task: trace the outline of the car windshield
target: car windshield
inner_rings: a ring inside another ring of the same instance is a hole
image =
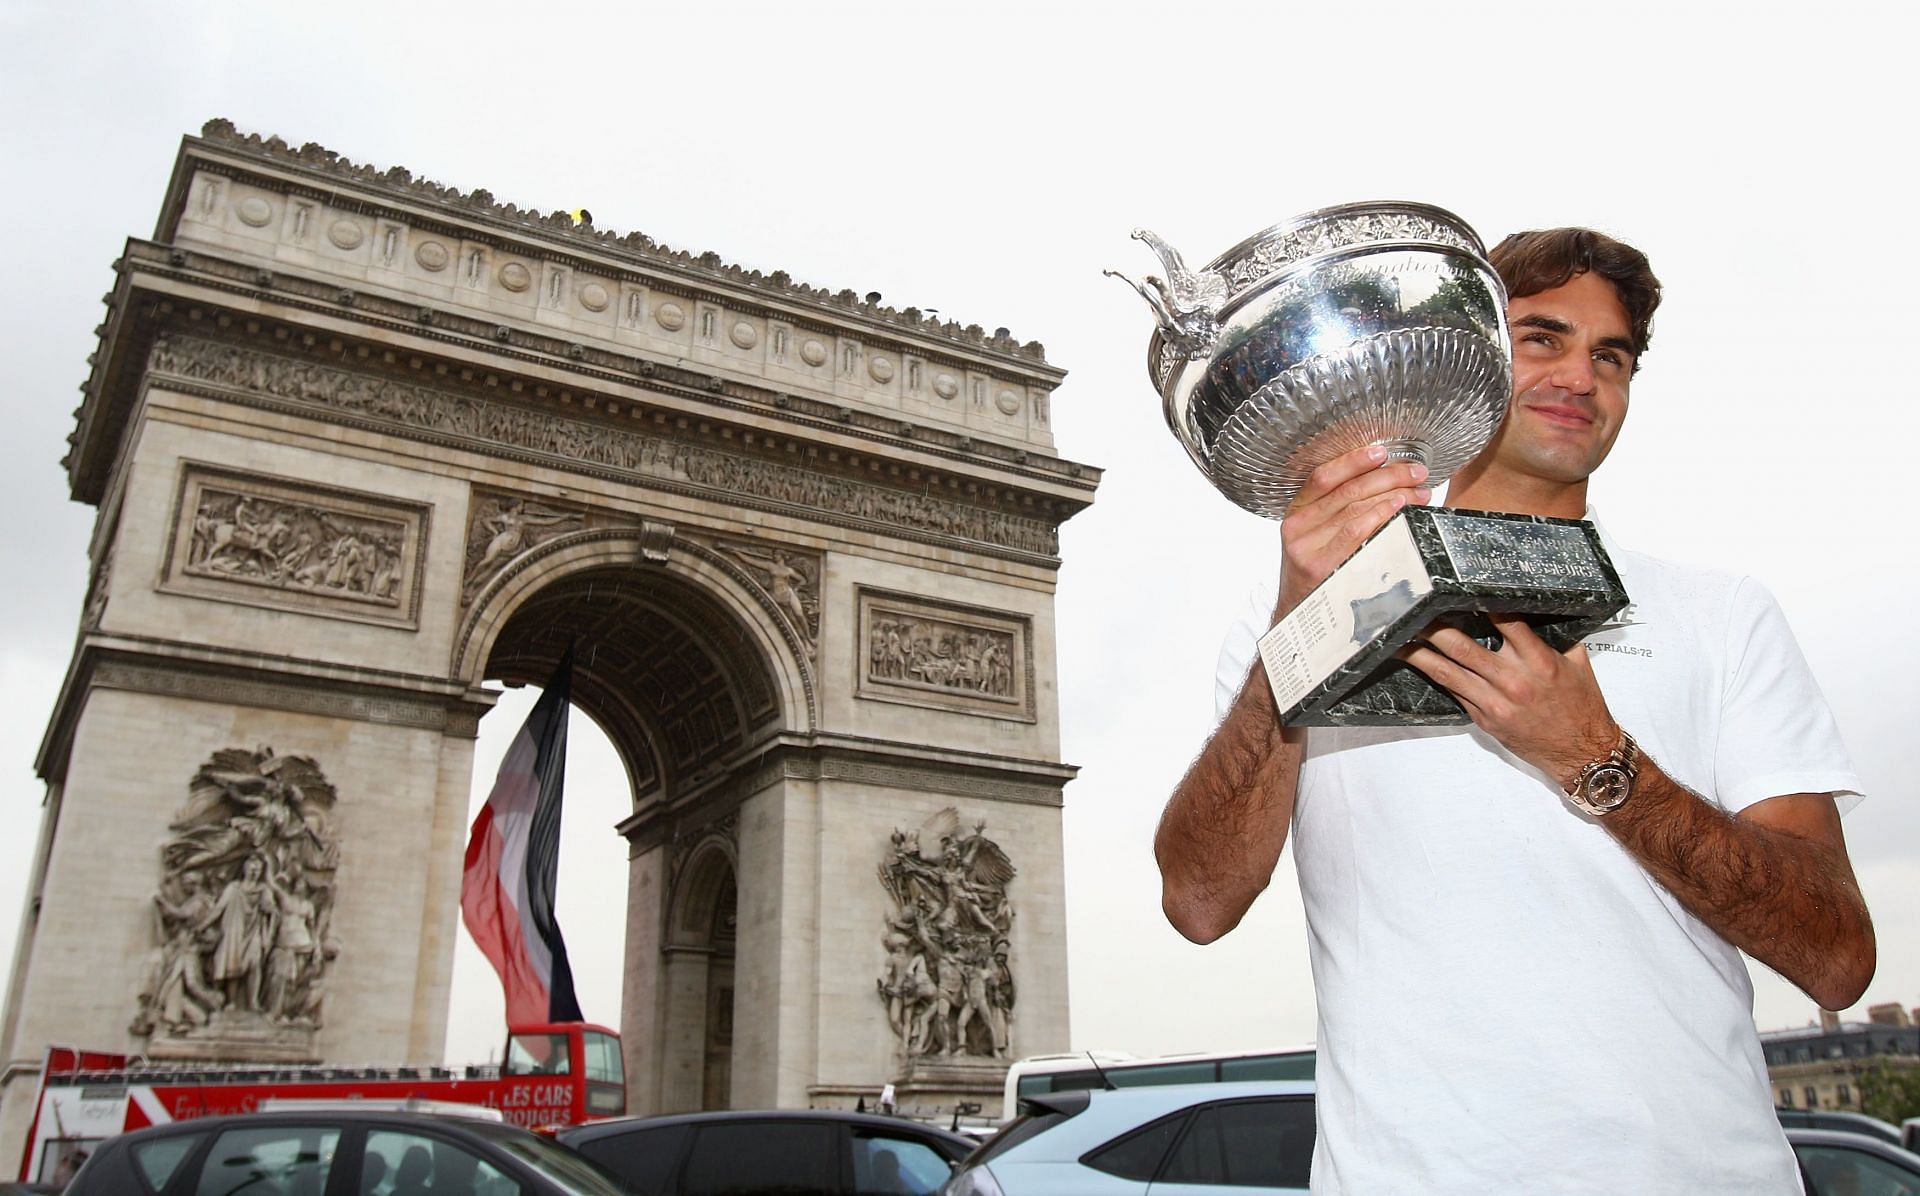
[[[637,1196],[634,1191],[601,1166],[567,1148],[532,1134],[503,1127],[489,1127],[487,1134],[502,1148],[519,1158],[549,1180],[575,1196]]]

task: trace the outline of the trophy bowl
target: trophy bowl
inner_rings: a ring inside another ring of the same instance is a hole
[[[1371,443],[1385,444],[1392,458],[1422,461],[1435,486],[1475,456],[1495,434],[1510,399],[1511,349],[1504,321],[1506,294],[1478,236],[1460,218],[1433,206],[1398,201],[1347,204],[1314,211],[1255,234],[1195,272],[1158,236],[1143,228],[1133,234],[1155,249],[1169,277],[1127,280],[1154,309],[1158,324],[1149,342],[1148,366],[1171,430],[1204,475],[1231,501],[1259,515],[1280,520],[1314,468],[1347,451]]]
[[[1135,231],[1158,254],[1168,277],[1127,280],[1155,311],[1147,364],[1173,434],[1213,486],[1237,505],[1267,518],[1282,519],[1315,467],[1370,442],[1385,445],[1391,458],[1424,462],[1431,486],[1443,482],[1490,443],[1509,405],[1512,353],[1504,318],[1507,296],[1479,238],[1462,220],[1438,208],[1407,202],[1374,202],[1321,209],[1267,229],[1194,272],[1157,234]],[[1257,642],[1283,725],[1445,725],[1470,721],[1456,699],[1395,656],[1399,648],[1437,620],[1454,621],[1492,648],[1500,641],[1489,614],[1520,614],[1556,650],[1590,634],[1626,604],[1626,594],[1592,524],[1543,516],[1413,506],[1395,514]]]

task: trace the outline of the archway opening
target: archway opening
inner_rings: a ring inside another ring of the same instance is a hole
[[[657,567],[604,565],[560,577],[529,596],[507,619],[489,649],[486,681],[510,687],[483,723],[475,770],[474,805],[484,801],[500,756],[569,644],[574,656],[572,729],[557,908],[585,1015],[621,1029],[625,1038],[631,1106],[650,1109],[663,1099],[695,1107],[727,1107],[731,1066],[734,920],[737,878],[730,851],[673,868],[676,881],[698,880],[697,891],[657,882],[673,842],[701,836],[720,821],[728,779],[751,762],[781,725],[780,690],[765,649],[737,614],[698,581]],[[497,1002],[499,986],[470,943],[462,944],[480,967],[456,968],[456,982],[490,989]],[[698,999],[684,986],[698,962]],[[684,1093],[670,1071],[697,1084]],[[625,784],[625,804],[612,797]],[[641,919],[652,933],[634,933]]]
[[[621,913],[626,903],[626,843],[610,830],[631,812],[631,791],[625,765],[611,739],[589,713],[575,705],[570,709],[566,788],[555,913],[566,941],[578,999],[586,1020],[613,1027],[620,1025],[625,946]],[[457,937],[453,967],[445,1062],[455,1065],[497,1060],[504,1041],[504,998],[498,978],[463,926]],[[493,710],[483,719],[476,745],[467,819],[469,827],[490,794],[502,758],[543,691],[535,685],[504,689]]]

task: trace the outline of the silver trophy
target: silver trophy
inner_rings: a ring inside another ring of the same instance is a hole
[[[1244,509],[1278,521],[1316,467],[1363,444],[1382,444],[1393,458],[1422,462],[1436,486],[1476,456],[1496,433],[1511,396],[1511,348],[1504,320],[1506,292],[1474,230],[1444,209],[1409,202],[1375,202],[1325,208],[1268,228],[1195,271],[1162,238],[1144,229],[1133,234],[1154,249],[1167,276],[1126,281],[1152,306],[1158,323],[1148,345],[1148,368],[1175,436],[1213,486]],[[1410,508],[1400,513],[1260,641],[1262,658],[1287,725],[1449,723],[1468,721],[1451,697],[1394,657],[1394,652],[1436,619],[1452,618],[1489,643],[1497,639],[1484,612],[1524,613],[1547,640],[1562,648],[1594,630],[1626,603],[1624,592],[1591,524],[1539,517]]]

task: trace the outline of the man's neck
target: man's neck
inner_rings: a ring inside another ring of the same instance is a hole
[[[1496,476],[1487,473],[1473,474],[1464,472],[1454,478],[1446,493],[1446,506],[1454,508],[1577,519],[1583,518],[1587,507],[1587,483],[1585,479],[1575,483],[1558,483],[1540,479]]]

